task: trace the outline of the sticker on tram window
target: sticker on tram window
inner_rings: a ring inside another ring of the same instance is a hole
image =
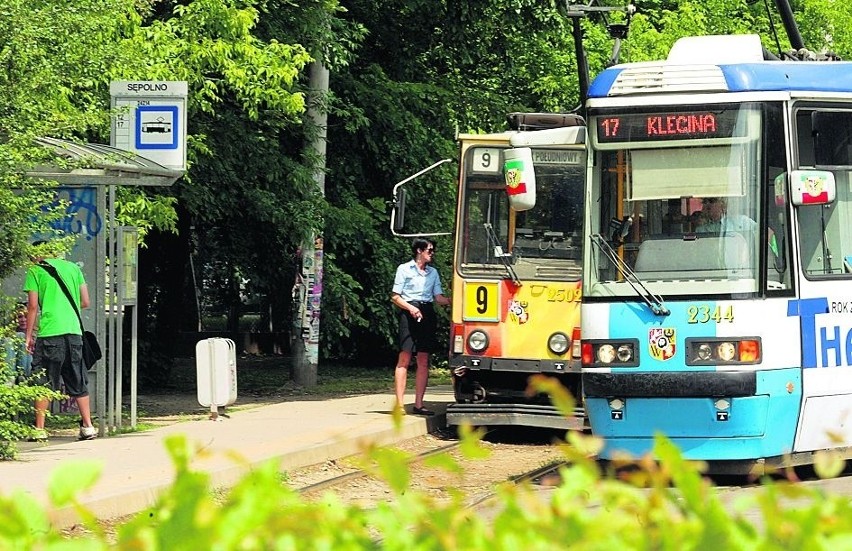
[[[466,321],[491,321],[495,322],[499,320],[499,296],[499,288],[497,282],[465,282],[464,289],[464,314],[463,319]]]
[[[720,305],[706,305],[690,305],[687,309],[688,323],[692,324],[715,323],[731,323],[734,319],[733,305],[720,306]]]

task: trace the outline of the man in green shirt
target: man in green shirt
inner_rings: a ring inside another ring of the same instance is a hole
[[[27,350],[33,354],[32,369],[34,373],[41,371],[52,389],[59,390],[60,380],[64,381],[67,394],[76,400],[81,418],[79,438],[83,440],[93,439],[97,435],[91,420],[87,370],[82,359],[82,331],[77,313],[56,279],[38,263],[45,262],[54,268],[68,290],[78,311],[91,305],[88,290],[81,268],[77,264],[61,259],[34,257],[35,264],[28,269],[23,290],[28,294],[26,329],[25,333]],[[46,440],[45,413],[49,405],[49,399],[40,399],[35,401],[35,439]],[[33,333],[40,310],[37,339]]]

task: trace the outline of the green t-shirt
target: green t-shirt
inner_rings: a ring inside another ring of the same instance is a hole
[[[25,292],[34,291],[38,292],[40,310],[40,316],[38,324],[38,336],[45,337],[69,334],[82,335],[78,317],[58,283],[44,268],[37,265],[30,267],[27,272],[24,287]],[[47,259],[46,262],[55,267],[59,275],[65,283],[78,309],[80,304],[80,286],[86,284],[82,271],[77,264],[61,259]]]

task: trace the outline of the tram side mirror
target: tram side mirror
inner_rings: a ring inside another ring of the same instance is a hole
[[[391,215],[392,219],[392,228],[394,232],[401,232],[404,226],[405,220],[406,192],[405,188],[400,188],[397,193],[392,202],[392,211]]]
[[[524,147],[507,149],[504,153],[504,174],[506,185],[506,189],[510,205],[515,211],[525,211],[534,207],[536,200],[536,188],[535,175],[532,158],[532,149]]]
[[[790,199],[795,206],[812,205],[823,205],[833,203],[836,197],[836,186],[834,174],[828,171],[814,170],[795,170],[790,173]]]

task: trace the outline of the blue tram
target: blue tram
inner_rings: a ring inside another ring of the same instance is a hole
[[[582,313],[582,383],[591,430],[605,440],[602,459],[649,453],[656,433],[666,434],[692,459],[720,462],[727,471],[750,470],[757,465],[810,463],[816,450],[836,449],[848,456],[852,442],[852,63],[765,59],[758,35],[690,37],[678,41],[665,61],[624,64],[607,69],[594,80],[588,93],[587,118],[589,124]]]

